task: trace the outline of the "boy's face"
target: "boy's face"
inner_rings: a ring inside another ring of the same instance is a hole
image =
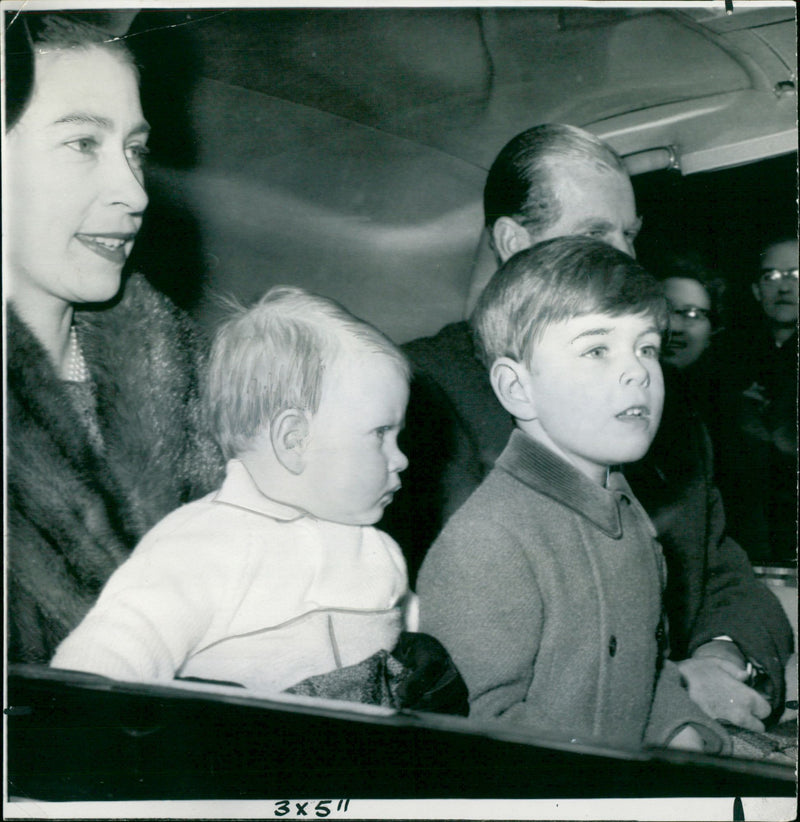
[[[660,423],[664,394],[663,378],[659,362],[661,336],[650,314],[626,315],[590,314],[551,325],[535,345],[529,367],[522,370],[532,404],[533,418],[517,423],[528,434],[543,443],[593,480],[604,483],[607,466],[637,461],[647,452]]]
[[[408,466],[408,460],[398,447],[397,438],[403,424],[409,393],[407,381],[396,364],[386,356],[362,351],[342,356],[325,377],[320,407],[311,420],[304,473],[309,497],[308,511],[318,518],[351,525],[369,525],[378,522],[401,484],[399,474]]]

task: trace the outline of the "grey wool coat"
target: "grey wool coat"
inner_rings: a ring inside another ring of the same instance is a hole
[[[138,274],[127,282],[123,298],[110,309],[76,311],[74,322],[95,389],[97,417],[103,444],[100,450],[92,445],[85,425],[41,344],[9,304],[7,318],[7,487],[8,511],[7,566],[8,657],[11,662],[45,663],[58,644],[82,619],[113,570],[126,558],[141,536],[171,510],[208,492],[220,483],[225,465],[217,447],[201,426],[198,402],[198,363],[203,359],[199,338],[187,318]]]
[[[596,484],[540,444],[516,429],[493,469],[481,485],[449,521],[427,554],[418,578],[421,630],[436,636],[450,652],[470,691],[470,717],[510,721],[541,733],[631,748],[647,744],[664,745],[684,724],[691,723],[703,736],[708,750],[718,752],[729,745],[725,731],[691,702],[673,663],[662,660],[661,597],[665,580],[664,561],[652,525],[621,474],[612,473],[607,489]]]

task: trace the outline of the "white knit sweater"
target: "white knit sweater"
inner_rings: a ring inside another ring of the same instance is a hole
[[[176,675],[235,682],[262,692],[276,692],[314,675],[359,662],[381,649],[391,650],[401,630],[416,630],[415,597],[408,590],[406,566],[398,545],[388,536],[375,528],[343,525],[315,519],[261,495],[241,462],[231,459],[222,488],[169,514],[145,536],[128,560],[112,575],[93,610],[59,647],[51,663],[55,667],[84,671],[131,681],[171,680]]]

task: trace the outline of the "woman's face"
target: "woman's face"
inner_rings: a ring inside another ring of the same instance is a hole
[[[664,291],[670,307],[670,326],[666,344],[663,349],[662,360],[680,369],[688,367],[697,361],[710,343],[712,334],[712,326],[709,316],[711,309],[710,297],[704,286],[696,280],[688,278],[672,277],[664,280]]]
[[[7,136],[4,161],[7,174],[5,241],[10,290],[14,300],[52,300],[73,303],[106,301],[119,291],[122,267],[132,248],[148,199],[143,186],[142,162],[149,129],[141,112],[136,71],[119,55],[93,45],[85,49],[55,50],[35,55],[35,83],[30,103]]]

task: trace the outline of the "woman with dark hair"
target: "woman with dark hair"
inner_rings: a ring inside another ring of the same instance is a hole
[[[727,289],[726,280],[714,272],[709,262],[699,252],[687,251],[669,254],[651,262],[649,267],[662,282],[669,307],[669,327],[662,350],[665,378],[672,391],[680,394],[683,402],[702,419],[714,443],[715,453],[719,447],[719,409],[720,395],[726,388],[716,344],[724,328],[726,311],[724,300]]]
[[[671,255],[663,260],[660,272],[665,292],[670,308],[670,324],[669,333],[662,355],[662,360],[680,370],[689,369],[700,361],[711,346],[714,337],[723,327],[723,301],[726,290],[725,280],[715,274],[699,255],[692,253]]]
[[[199,340],[187,319],[138,274],[123,280],[123,267],[131,251],[148,200],[143,184],[143,166],[149,128],[140,107],[137,67],[119,35],[131,21],[131,13],[103,14],[110,31],[85,23],[88,16],[24,13],[7,16],[7,127],[4,156],[6,218],[4,237],[7,307],[8,656],[11,662],[48,662],[57,645],[87,612],[107,578],[151,526],[174,508],[212,489],[221,476],[222,460],[215,444],[202,430],[197,403]]]

